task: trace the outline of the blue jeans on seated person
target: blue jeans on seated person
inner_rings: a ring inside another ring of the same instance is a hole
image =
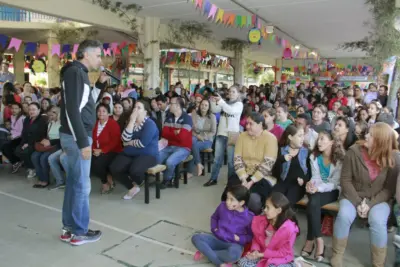
[[[196,165],[201,163],[201,159],[200,152],[206,149],[208,149],[212,147],[212,141],[207,140],[203,141],[200,141],[195,137],[193,135],[192,140],[192,151],[193,159],[190,163],[189,167],[189,171],[192,172],[195,166]]]
[[[89,211],[89,196],[91,189],[90,171],[91,165],[91,159],[85,161],[82,157],[82,154],[73,136],[68,134],[60,133],[61,146],[66,155],[67,160],[66,179],[66,183],[62,213],[62,222],[64,227],[71,230],[72,234],[79,236],[87,234],[90,216]],[[88,136],[89,145],[92,145],[92,138]]]
[[[234,263],[239,260],[243,252],[243,247],[236,243],[230,243],[220,240],[212,234],[200,233],[201,234],[196,234],[192,236],[192,242],[195,247],[206,257],[214,264],[218,266],[225,263]]]
[[[172,180],[174,175],[175,167],[187,158],[190,154],[190,150],[187,149],[187,148],[175,146],[168,146],[166,147],[160,151],[159,160],[160,158],[160,164],[162,164],[166,165],[167,169],[164,173],[164,181],[168,181]]]
[[[372,207],[368,213],[368,219],[371,244],[378,248],[382,248],[387,247],[387,224],[388,218],[390,214],[390,208],[388,203],[384,202],[376,205]],[[350,201],[346,199],[342,199],[339,203],[339,211],[334,224],[334,236],[338,239],[343,239],[348,238],[350,229],[351,226],[357,216],[356,208]]]
[[[65,184],[65,171],[67,168],[67,158],[65,153],[63,153],[62,149],[59,149],[59,150],[51,154],[48,159],[51,171],[56,181],[56,185],[60,185]]]
[[[218,179],[219,173],[223,163],[224,159],[225,151],[227,150],[228,172],[228,177],[230,177],[235,174],[233,163],[234,155],[234,151],[235,147],[233,146],[228,146],[228,138],[229,137],[220,135],[216,137],[215,146],[215,155],[214,162],[211,173],[211,180],[217,181]]]
[[[48,152],[42,152],[34,151],[31,156],[31,160],[34,166],[37,175],[40,181],[49,183],[49,177],[50,167],[48,161],[49,156],[53,153],[54,153],[54,151]]]

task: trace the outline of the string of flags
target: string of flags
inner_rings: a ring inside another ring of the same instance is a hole
[[[311,51],[304,51],[299,49],[295,49],[295,46],[289,41],[280,37],[273,33],[273,26],[263,24],[259,18],[255,15],[241,15],[230,12],[221,8],[207,0],[192,0],[192,2],[195,6],[195,8],[201,11],[201,14],[205,16],[209,21],[230,27],[245,28],[250,28],[249,35],[249,42],[261,44],[261,39],[268,41],[274,42],[282,48],[287,49],[283,56],[286,59],[293,58],[297,59],[314,58],[318,57],[316,53]],[[290,50],[290,55],[287,54]]]
[[[79,44],[54,44],[49,48],[48,44],[40,44],[36,42],[24,42],[20,39],[2,34],[0,34],[0,46],[5,49],[10,50],[14,49],[17,53],[19,51],[22,45],[24,45],[24,54],[28,55],[49,56],[57,56],[61,57],[67,54],[70,54],[74,57],[79,48]],[[102,56],[106,56],[119,55],[127,53],[136,53],[137,49],[137,45],[134,43],[129,43],[124,41],[120,43],[116,42],[108,43],[103,43]]]

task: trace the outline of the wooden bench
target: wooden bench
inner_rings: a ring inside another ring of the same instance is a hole
[[[152,175],[156,177],[156,198],[159,199],[160,199],[160,173],[166,170],[167,167],[164,165],[156,165],[155,167],[149,168],[145,174],[145,203],[148,204],[149,204],[149,176]]]
[[[201,161],[203,166],[207,163],[207,172],[210,173],[211,171],[211,164],[213,161],[213,149],[211,148],[207,149],[206,149],[200,152],[201,157]],[[202,176],[205,176],[205,168],[202,173]],[[207,160],[206,158],[207,156]]]
[[[337,213],[339,210],[339,201],[336,201],[323,206],[322,209],[324,210],[331,211]],[[308,203],[308,198],[309,197],[305,196],[295,204],[301,206],[306,207]]]
[[[175,170],[175,174],[174,181],[175,188],[179,188],[179,184],[181,173],[183,173],[184,177],[184,184],[188,184],[187,183],[188,164],[187,163],[194,159],[192,155],[189,155],[186,159],[176,166]]]

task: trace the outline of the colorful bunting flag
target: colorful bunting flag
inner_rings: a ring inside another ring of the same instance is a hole
[[[220,9],[219,8],[217,14],[216,19],[217,24],[219,22],[223,23],[224,21],[224,10]]]
[[[51,56],[57,55],[60,56],[60,44],[53,44],[52,47],[51,52]]]
[[[8,36],[1,34],[0,35],[0,44],[2,48],[6,48],[6,45],[8,40]]]
[[[212,18],[214,21],[216,14],[217,10],[217,6],[213,4],[212,5],[210,11],[208,15],[208,19]]]
[[[48,55],[48,45],[46,44],[40,44],[39,48],[39,52],[38,55],[41,56],[43,55],[46,56]]]
[[[11,38],[9,45],[7,49],[9,50],[13,48],[14,48],[16,52],[18,52],[20,47],[22,43],[22,40],[21,39],[13,38],[15,37]]]
[[[26,54],[30,54],[34,55],[36,51],[37,47],[37,43],[31,42],[27,42],[25,45],[25,49],[24,53]]]

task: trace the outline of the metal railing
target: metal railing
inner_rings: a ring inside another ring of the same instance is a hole
[[[0,21],[26,22],[33,22],[50,23],[61,22],[65,20],[55,17],[41,14],[37,13],[10,7],[6,6],[0,6]]]

